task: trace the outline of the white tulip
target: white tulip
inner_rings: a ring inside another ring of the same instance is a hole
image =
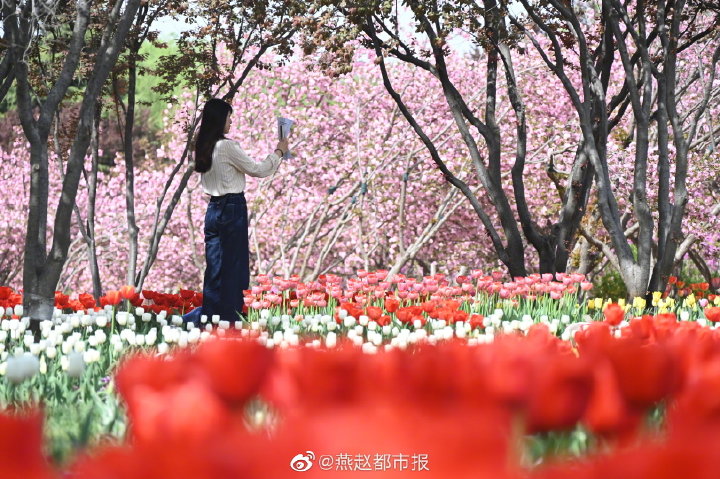
[[[21,304],[19,304],[15,306],[13,312],[14,315],[22,317],[24,313],[23,305]]]
[[[169,349],[169,345],[168,344],[163,342],[158,344],[157,349],[159,354],[165,354],[167,353]]]
[[[89,349],[83,354],[83,358],[85,362],[89,364],[89,363],[96,362],[100,359],[100,352],[94,349]]]
[[[102,328],[106,326],[108,321],[107,317],[103,315],[98,315],[95,319],[95,323],[98,327]]]
[[[343,320],[343,322],[344,326],[348,328],[354,326],[357,319],[350,315],[347,315]]]

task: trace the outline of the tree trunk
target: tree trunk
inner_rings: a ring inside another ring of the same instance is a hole
[[[31,40],[29,36],[35,19],[31,17],[22,17],[10,24],[12,43],[11,52],[15,66],[18,96],[18,107],[24,132],[31,145],[31,187],[25,250],[23,283],[25,308],[32,321],[32,329],[37,332],[38,321],[52,319],[54,292],[66,259],[70,242],[71,223],[80,177],[82,173],[84,160],[89,144],[99,95],[113,65],[115,64],[141,0],[129,0],[124,11],[120,12],[122,1],[117,1],[109,15],[109,22],[103,34],[82,100],[79,122],[67,164],[53,229],[52,244],[48,254],[46,246],[48,190],[48,141],[51,123],[59,106],[74,78],[80,59],[89,18],[89,1],[78,2],[77,11],[72,37],[62,69],[54,84],[41,104],[38,119],[34,114],[34,107],[30,91],[28,67],[24,60],[24,52]]]

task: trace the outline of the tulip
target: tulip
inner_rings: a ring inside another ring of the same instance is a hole
[[[119,294],[122,299],[128,300],[134,297],[135,293],[135,289],[134,286],[130,285],[125,285],[120,288],[119,293]]]
[[[714,323],[720,322],[720,307],[715,306],[717,307],[713,307],[705,308],[704,311],[705,317],[710,321]]]
[[[619,325],[624,318],[625,312],[623,308],[619,305],[615,303],[611,303],[604,309],[603,313],[606,321],[609,325],[614,326]]]

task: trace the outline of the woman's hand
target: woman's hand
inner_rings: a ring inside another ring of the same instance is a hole
[[[278,141],[276,148],[280,150],[284,153],[288,152],[289,148],[288,138],[285,138]]]

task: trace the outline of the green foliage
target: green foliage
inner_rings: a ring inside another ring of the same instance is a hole
[[[162,130],[164,125],[163,118],[167,105],[163,98],[165,96],[154,89],[163,81],[154,73],[160,57],[166,55],[175,54],[179,51],[175,41],[167,42],[167,48],[161,48],[149,42],[145,42],[139,53],[145,57],[138,65],[138,73],[136,93],[136,97],[138,105],[144,108],[149,108],[150,112],[149,117],[149,126],[151,130],[156,132]],[[176,85],[171,96],[178,97],[183,89],[183,85]]]
[[[594,281],[593,296],[603,298],[611,298],[616,299],[623,298],[627,298],[628,292],[620,274],[615,269],[611,270]]]

